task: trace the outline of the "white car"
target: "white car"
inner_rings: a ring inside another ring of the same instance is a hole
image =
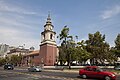
[[[28,67],[28,71],[33,72],[41,72],[42,70],[43,69],[39,66],[30,66],[32,67]]]

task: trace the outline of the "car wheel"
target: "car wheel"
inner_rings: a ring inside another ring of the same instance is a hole
[[[112,79],[108,76],[105,76],[105,80],[110,80]]]
[[[82,78],[86,79],[84,78],[86,78],[88,77],[84,74],[83,73]]]

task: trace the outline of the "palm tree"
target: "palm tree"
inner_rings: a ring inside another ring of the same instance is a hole
[[[65,27],[61,30],[61,32],[58,37],[60,40],[61,42],[62,40],[61,46],[64,46],[65,47],[63,51],[64,51],[64,56],[68,57],[68,63],[70,69],[70,55],[71,54],[67,55],[68,52],[67,51],[69,46],[67,45],[68,43],[68,39],[73,40],[73,37],[71,36],[69,36],[69,28],[67,26],[63,26]],[[62,49],[63,49],[63,48],[62,47]]]

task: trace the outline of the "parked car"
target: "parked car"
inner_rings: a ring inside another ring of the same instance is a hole
[[[120,70],[120,65],[118,65],[113,68],[116,70]]]
[[[15,69],[14,68],[12,64],[5,64],[4,67],[4,69],[11,70]]]
[[[104,80],[116,80],[116,75],[112,72],[104,71],[100,68],[97,66],[87,66],[83,69],[80,69],[79,71],[79,75],[83,78],[90,78]]]
[[[29,68],[28,66],[28,71],[33,72],[41,72],[42,70],[43,69],[39,66],[30,66]]]

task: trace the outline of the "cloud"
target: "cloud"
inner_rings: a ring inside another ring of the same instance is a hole
[[[19,20],[19,17],[15,16],[17,17],[12,19],[8,16],[0,16],[1,17],[0,20],[0,44],[2,43],[18,47],[20,45],[21,45],[25,44],[25,48],[31,48],[29,47],[33,46],[36,48],[34,49],[39,49],[40,37],[39,35],[38,37],[36,32],[35,32],[38,28],[37,26],[36,28],[31,25],[33,24],[24,23],[24,20],[23,23],[17,20]],[[37,37],[39,38],[34,38]]]
[[[120,5],[117,5],[115,6],[110,9],[103,11],[103,14],[101,15],[102,19],[108,19],[117,15],[120,14]]]
[[[45,17],[46,16],[43,12],[39,10],[39,12],[33,11],[30,10],[24,7],[24,8],[21,6],[15,5],[17,4],[11,4],[4,1],[6,0],[2,0],[1,2],[0,0],[0,12],[6,12],[19,14],[26,15],[39,16]]]
[[[4,1],[0,1],[0,11],[11,12],[22,14],[37,15],[37,13],[32,11],[28,11],[20,7],[6,3]]]
[[[3,44],[7,44],[11,46],[16,46],[17,48],[20,44],[21,45],[25,44],[25,48],[31,48],[29,47],[33,46],[37,49],[39,49],[39,42],[40,44],[39,40],[40,42],[39,38],[37,39],[30,37],[30,35],[34,32],[25,32],[16,29],[8,28],[1,28],[0,31],[0,36],[1,34],[0,38],[0,42],[5,43]],[[24,33],[24,36],[23,34]]]
[[[13,26],[11,27],[15,27],[15,26],[19,28],[22,27],[20,28],[34,29],[34,30],[36,29],[32,26],[35,26],[39,24],[40,26],[40,23],[38,23],[40,19],[37,19],[43,17],[45,17],[45,14],[42,12],[37,13],[39,12],[28,11],[30,10],[23,8],[22,7],[11,4],[4,1],[0,1],[0,25],[8,25],[8,27]],[[37,18],[35,17],[36,16],[37,16],[39,17]],[[36,15],[34,16],[32,15]],[[31,16],[28,16],[29,15]],[[42,24],[42,21],[41,22]]]
[[[0,44],[3,43],[3,44],[7,44],[11,46],[15,46],[18,47],[20,45],[26,44],[25,45],[26,48],[30,48],[32,46],[36,48],[34,49],[39,49],[40,39],[40,29],[45,28],[41,25],[44,25],[43,21],[38,21],[40,20],[39,18],[45,19],[44,18],[47,16],[43,13],[45,12],[40,12],[40,11],[38,12],[34,10],[33,11],[31,7],[32,6],[27,5],[27,7],[31,8],[31,10],[28,9],[22,6],[18,6],[17,4],[8,3],[7,0],[5,3],[5,0],[0,0]],[[42,26],[42,28],[39,27]]]
[[[7,3],[4,1],[0,1],[0,45],[1,43],[5,44],[9,44],[7,45],[18,47],[20,45],[21,45],[25,44],[25,48],[31,48],[29,47],[33,46],[36,48],[34,49],[39,49],[40,37],[39,35],[38,38],[34,38],[38,36],[37,35],[35,31],[37,31],[39,27],[37,26],[38,24],[41,25],[38,23],[37,22],[38,19],[34,18],[34,14],[36,16],[43,17],[43,15],[41,15],[39,16],[37,12],[30,11],[27,9],[23,8],[19,6],[14,5],[9,3]],[[37,27],[33,27],[33,25],[35,26]]]
[[[0,28],[3,27],[11,28],[15,28],[23,30],[27,29],[28,30],[36,30],[40,27],[37,26],[38,23],[33,21],[32,23],[31,20],[25,19],[22,19],[18,16],[14,16],[12,19],[11,16],[6,15],[4,16],[0,15]],[[36,23],[36,27],[33,27],[33,25],[35,25]],[[27,22],[25,21],[27,20]],[[39,25],[40,25],[40,24],[39,23]]]

